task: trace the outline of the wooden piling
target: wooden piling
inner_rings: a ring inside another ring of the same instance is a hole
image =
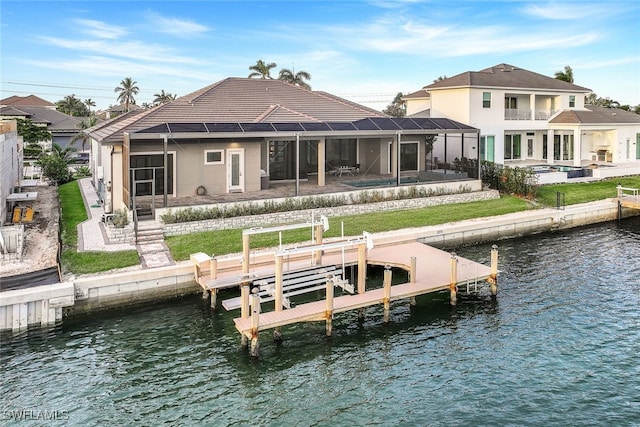
[[[217,304],[217,294],[218,290],[216,289],[212,289],[210,292],[210,299],[211,297],[210,303],[210,307],[213,309],[215,309]]]
[[[283,257],[280,255],[276,255],[275,260],[275,296],[274,294],[275,302],[275,311],[282,311],[283,305]]]
[[[321,245],[323,241],[323,224],[319,224],[315,226],[315,242],[317,245]],[[322,255],[323,251],[322,250],[315,252],[315,260],[316,264],[320,265],[322,262]]]
[[[242,273],[245,274],[249,273],[250,255],[250,235],[248,234],[243,234],[242,241],[243,239],[243,250],[242,269]]]
[[[213,279],[217,279],[217,274],[218,260],[214,258],[212,254],[209,264],[209,270],[210,278]]]
[[[490,282],[489,280],[490,286],[490,291],[493,296],[497,295],[497,285],[498,263],[498,246],[494,244],[491,250],[491,269]]]
[[[250,282],[243,282],[241,285],[241,319],[248,319],[250,311],[249,312],[250,302]],[[247,340],[247,336],[244,334],[242,334],[241,339],[241,345],[246,346],[248,345]]]
[[[458,261],[457,256],[454,251],[451,255],[451,267],[450,286],[449,284],[450,292],[450,305],[457,305],[457,265]]]
[[[390,319],[390,300],[391,292],[392,272],[390,266],[385,266],[383,284],[383,295],[384,317],[384,322],[388,323]]]
[[[362,243],[358,245],[358,282],[357,284],[358,294],[364,294],[366,290],[365,288],[367,264],[366,261],[366,243]]]
[[[410,259],[409,283],[415,283],[416,281],[416,269],[417,267],[416,262],[416,258],[417,257],[413,256]],[[410,306],[415,306],[416,304],[416,300],[415,296],[411,296],[409,302]]]
[[[256,294],[252,294],[250,298],[251,300],[251,344],[250,353],[252,357],[258,357],[259,341],[259,331],[258,333],[260,310],[260,297]]]
[[[331,277],[328,277],[326,283],[326,336],[332,336],[332,325],[333,309],[334,287],[333,281]]]

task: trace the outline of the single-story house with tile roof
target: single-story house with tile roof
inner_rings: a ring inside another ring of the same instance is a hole
[[[0,100],[0,106],[10,106],[19,107],[23,106],[40,107],[47,107],[51,109],[55,109],[56,105],[51,102],[34,95],[30,95],[22,97],[15,95]]]
[[[453,162],[455,158],[475,159],[474,168],[465,175],[467,179],[478,180],[479,170],[477,159],[478,129],[447,119],[401,119],[391,118],[380,112],[321,91],[309,91],[279,80],[239,78],[228,78],[170,102],[147,110],[133,111],[86,130],[92,139],[92,157],[96,187],[103,195],[107,209],[132,208],[132,197],[152,194],[178,198],[202,194],[230,194],[262,191],[266,174],[271,182],[312,180],[323,187],[329,174],[394,177],[400,184],[400,176],[411,175],[434,181],[441,176],[434,169],[433,156]],[[437,134],[441,142],[436,145],[432,141]]]
[[[36,125],[45,126],[51,132],[52,138],[51,142],[59,145],[64,148],[69,145],[71,141],[80,131],[80,124],[84,118],[70,116],[64,113],[58,111],[48,106],[28,106],[24,105],[20,106],[15,105],[11,106],[4,106],[0,107],[0,117],[9,119],[13,118],[30,119]]]

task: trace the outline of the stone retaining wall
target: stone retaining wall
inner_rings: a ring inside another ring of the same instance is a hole
[[[496,199],[500,197],[498,191],[490,190],[441,196],[437,196],[413,199],[397,200],[373,203],[348,205],[336,207],[324,208],[258,215],[170,224],[164,224],[164,236],[180,235],[204,231],[247,228],[279,224],[309,222],[313,213],[318,219],[322,214],[328,217],[360,214],[385,211],[415,209],[446,204],[462,203]]]
[[[108,241],[113,244],[116,243],[120,243],[125,244],[134,243],[134,235],[133,224],[130,224],[123,228],[119,228],[115,227],[112,223],[108,222],[105,225],[105,231]]]

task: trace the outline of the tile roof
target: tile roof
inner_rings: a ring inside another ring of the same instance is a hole
[[[585,110],[565,110],[561,112],[548,122],[550,123],[561,124],[636,124],[640,125],[640,115],[634,113],[626,110],[589,105],[585,105]]]
[[[14,95],[4,99],[0,100],[0,105],[7,106],[30,106],[51,107],[55,107],[55,104],[34,95],[31,95],[22,97]]]
[[[456,87],[489,87],[549,90],[569,92],[582,92],[587,93],[592,91],[590,89],[520,68],[507,64],[500,64],[477,72],[469,71],[457,75],[434,83],[423,88],[427,90],[435,90]]]
[[[424,88],[417,91],[403,96],[402,98],[403,100],[408,99],[419,99],[430,98],[430,94]]]
[[[135,119],[127,113],[131,120],[114,122],[110,121],[98,131],[91,131],[91,136],[99,141],[108,142],[122,141],[123,132],[133,132],[165,123],[212,122],[228,123],[233,122],[279,122],[322,121],[352,121],[368,117],[389,117],[381,112],[321,91],[309,91],[283,81],[272,79],[228,78],[141,113]]]
[[[79,124],[84,118],[73,117],[48,107],[36,106],[20,106],[19,108],[9,107],[0,107],[0,115],[12,117],[23,117],[31,119],[35,123],[46,124],[49,131],[72,131],[76,132],[79,131]]]

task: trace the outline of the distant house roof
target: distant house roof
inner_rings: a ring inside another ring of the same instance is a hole
[[[403,100],[412,99],[423,99],[430,98],[430,93],[429,95],[428,91],[423,88],[417,91],[403,96],[402,98]]]
[[[4,99],[0,100],[0,105],[7,106],[28,106],[51,107],[55,107],[55,104],[34,95],[31,95],[22,97],[14,95]]]
[[[349,122],[370,117],[379,117],[384,118],[389,117],[378,111],[321,91],[309,91],[283,81],[272,79],[228,78],[176,99],[148,110],[133,111],[106,123],[98,128],[94,127],[88,130],[91,137],[99,141],[114,143],[122,141],[124,132],[132,133],[166,123],[195,123],[214,122],[225,123],[296,122]]]
[[[47,125],[49,131],[56,132],[72,131],[79,132],[79,124],[84,118],[73,117],[53,109],[47,107],[37,106],[23,106],[17,107],[5,106],[0,108],[0,116],[5,117],[16,117],[27,118],[33,121],[34,123]]]
[[[99,111],[95,114],[99,119],[106,120],[112,117],[116,117],[116,116],[127,112],[127,108],[126,108],[125,104],[118,104],[120,105],[110,106],[108,109]],[[129,104],[129,111],[139,110],[144,108],[135,104]]]
[[[427,90],[436,90],[448,88],[469,87],[478,87],[517,88],[526,89],[549,90],[569,92],[582,92],[587,93],[592,91],[590,89],[520,68],[507,64],[500,64],[477,72],[469,71],[457,75],[434,83],[423,88]]]
[[[585,110],[565,110],[561,112],[548,122],[550,123],[559,124],[636,124],[640,125],[640,115],[625,110],[591,105],[585,105]]]

